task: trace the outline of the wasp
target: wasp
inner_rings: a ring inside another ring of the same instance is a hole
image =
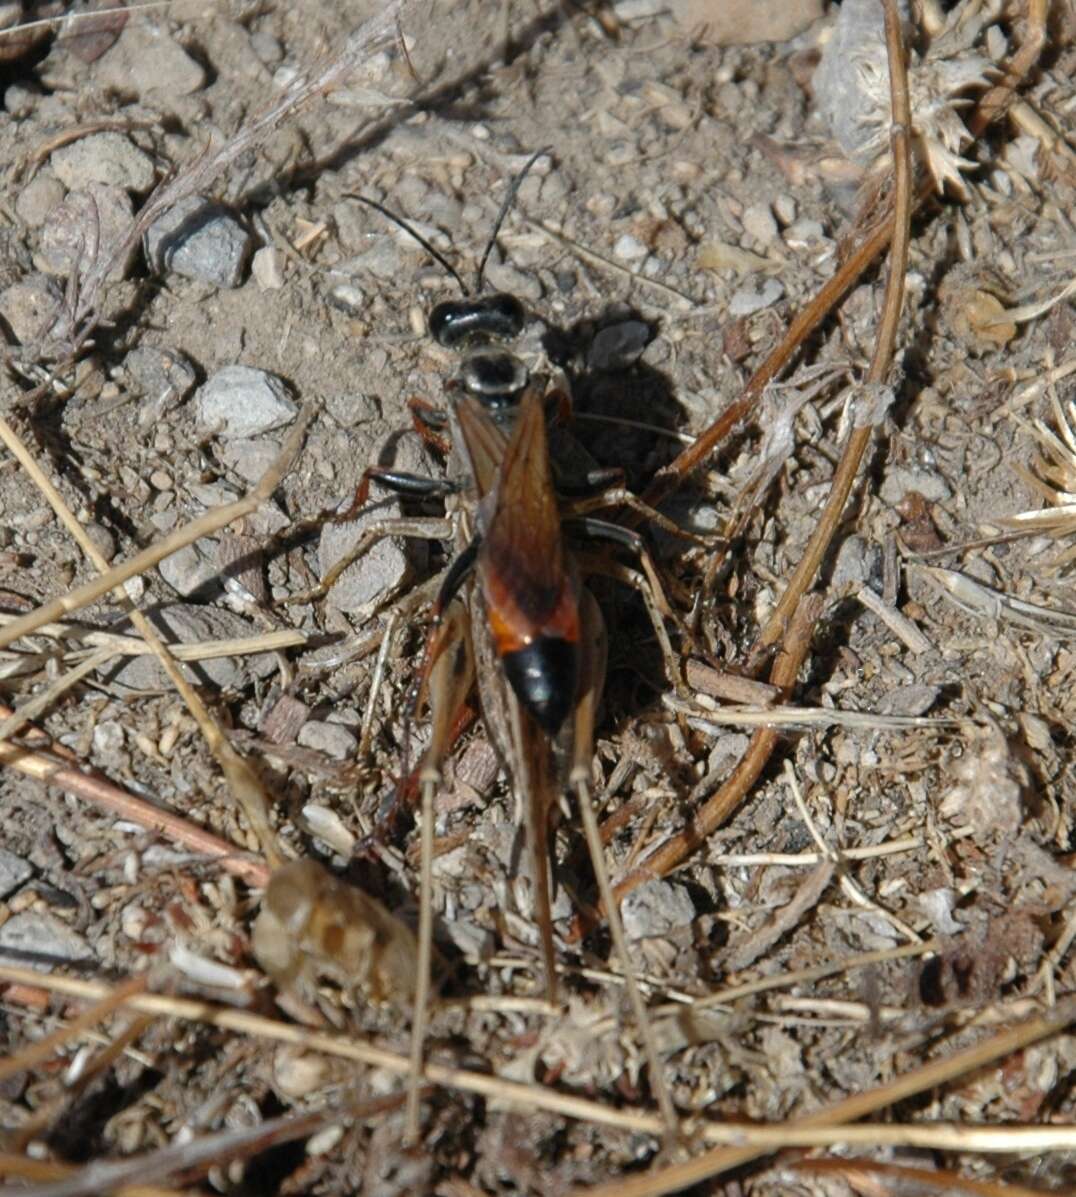
[[[588,514],[602,507],[628,506],[678,530],[625,489],[619,471],[599,470],[573,498],[557,493],[549,449],[548,426],[571,410],[567,389],[534,377],[510,346],[522,335],[528,316],[519,298],[505,292],[482,293],[482,272],[505,215],[527,171],[545,151],[533,156],[510,186],[480,264],[473,293],[443,256],[405,222],[372,200],[355,196],[401,226],[458,281],[464,298],[439,303],[428,313],[429,332],[438,344],[459,354],[459,370],[447,386],[443,412],[420,400],[410,406],[420,433],[450,455],[446,478],[429,478],[374,465],[365,469],[348,515],[366,503],[372,481],[403,495],[444,497],[446,519],[387,520],[368,529],[350,554],[322,579],[321,591],[380,537],[398,535],[455,540],[457,549],[432,608],[428,645],[407,706],[414,711],[425,699],[432,722],[429,747],[414,775],[421,798],[421,880],[409,1133],[414,1139],[432,960],[432,873],[434,798],[459,719],[476,685],[487,733],[509,777],[524,823],[548,1001],[557,1000],[557,958],[553,927],[549,845],[552,815],[564,790],[572,791],[580,808],[594,870],[662,1110],[671,1128],[676,1122],[611,889],[589,791],[596,714],[606,671],[606,632],[598,605],[582,581],[576,540],[607,540],[630,548],[642,566],[641,589],[667,661],[675,660],[663,619],[673,615],[640,535]]]

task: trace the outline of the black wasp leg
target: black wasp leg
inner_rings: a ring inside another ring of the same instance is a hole
[[[586,503],[603,496],[612,489],[624,489],[625,473],[619,466],[589,471],[585,479],[578,482],[562,483],[558,478],[556,486],[558,497],[568,501],[566,505],[573,513],[577,503]],[[602,503],[597,506],[606,505]]]
[[[355,491],[353,501],[345,511],[333,517],[334,522],[340,523],[353,521],[368,500],[371,481],[376,481],[387,489],[399,494],[421,497],[443,497],[457,492],[458,487],[448,479],[436,479],[378,466],[371,466],[366,468]]]

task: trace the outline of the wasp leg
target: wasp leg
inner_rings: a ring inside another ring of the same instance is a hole
[[[407,400],[407,406],[411,414],[413,427],[424,442],[446,456],[451,452],[451,444],[448,438],[439,431],[448,425],[444,411],[425,400],[415,397]]]
[[[378,542],[386,537],[397,536],[407,538],[433,540],[450,540],[454,532],[453,520],[446,518],[386,519],[370,526],[348,553],[331,567],[316,587],[285,599],[283,604],[289,606],[311,602],[321,598],[328,592],[346,569],[365,554]]]
[[[625,483],[625,473],[620,467],[599,468],[589,472],[584,480],[577,482],[561,483],[558,479],[556,485],[558,497],[563,500],[562,512],[569,515],[576,514],[574,509],[577,502],[588,501],[604,494],[612,488],[623,487]]]
[[[592,865],[630,1003],[649,1066],[652,1086],[669,1136],[679,1133],[679,1123],[665,1079],[661,1060],[645,1003],[640,992],[605,860],[599,825],[590,794],[596,711],[605,676],[607,641],[604,622],[594,598],[585,589],[581,595],[580,677],[573,719],[572,764],[569,777],[580,810]]]
[[[410,1077],[407,1106],[406,1137],[412,1143],[417,1140],[419,1128],[419,1102],[422,1078],[424,1041],[428,1017],[433,949],[432,861],[434,842],[434,799],[441,780],[441,763],[450,746],[457,712],[466,702],[474,682],[474,659],[470,638],[468,615],[461,600],[455,598],[442,616],[429,645],[429,692],[432,724],[430,744],[420,769],[421,813],[418,960],[410,1051]]]
[[[626,547],[636,555],[642,569],[642,575],[619,564],[588,555],[578,557],[585,562],[584,571],[613,577],[636,589],[642,597],[655,632],[670,681],[680,694],[687,693],[677,656],[673,650],[665,624],[665,619],[672,619],[688,644],[694,646],[694,638],[668,602],[656,568],[641,537],[633,531],[605,521],[585,518],[578,521],[570,521],[565,528],[570,531],[578,529],[587,538],[608,540]]]
[[[704,536],[687,530],[646,503],[623,485],[612,485],[604,488],[598,493],[572,498],[562,506],[562,515],[566,518],[582,517],[593,511],[618,507],[627,507],[642,519],[660,528],[668,534],[694,543],[702,547],[713,548],[715,541],[723,541],[724,537]]]
[[[432,622],[427,645],[420,668],[408,691],[405,702],[404,725],[405,741],[409,740],[411,724],[424,696],[433,684],[433,675],[442,651],[441,638],[445,635],[444,626],[447,611],[454,613],[459,590],[474,571],[481,539],[476,537],[452,561],[445,573],[431,611]],[[434,755],[439,762],[453,742],[451,737],[445,744],[439,746],[433,738],[426,756]],[[431,695],[430,701],[437,718],[437,707],[444,707],[444,697]],[[405,748],[404,773],[408,771],[407,752]]]
[[[458,487],[448,479],[436,479],[378,466],[370,466],[365,470],[356,488],[353,500],[347,510],[334,516],[333,521],[339,523],[352,521],[369,500],[370,483],[375,480],[387,489],[399,494],[420,497],[445,496],[457,493]]]

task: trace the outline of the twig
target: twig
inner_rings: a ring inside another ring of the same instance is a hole
[[[937,1169],[919,1168],[864,1159],[804,1159],[782,1165],[797,1173],[841,1176],[852,1185],[860,1177],[880,1177],[893,1178],[901,1189],[900,1181],[908,1182],[917,1189],[921,1186],[927,1190],[950,1197],[958,1193],[970,1194],[974,1197],[1051,1197],[1045,1191],[1005,1182],[993,1182],[963,1177],[949,1169],[941,1168]]]

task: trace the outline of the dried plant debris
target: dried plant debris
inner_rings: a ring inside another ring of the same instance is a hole
[[[49,620],[0,650],[0,1026],[5,1183],[308,1194],[436,1192],[450,1197],[672,1186],[647,1171],[705,1165],[706,1135],[782,1133],[879,1094],[849,1134],[935,1133],[951,1122],[953,1139],[930,1145],[934,1191],[960,1191],[956,1181],[1073,1192],[1074,1037],[1047,1022],[1076,992],[1076,788],[1073,784],[1076,474],[1071,115],[1076,109],[1076,19],[1065,0],[906,4],[918,195],[895,357],[881,388],[861,388],[878,336],[887,267],[877,256],[660,509],[704,538],[693,543],[639,519],[668,602],[675,689],[643,601],[616,580],[638,565],[627,543],[576,542],[609,637],[590,784],[613,884],[632,888],[621,908],[662,1074],[687,1135],[663,1153],[654,1083],[600,905],[577,803],[566,800],[550,834],[559,1005],[547,1004],[515,802],[474,703],[458,711],[430,824],[409,807],[430,729],[410,710],[434,600],[450,558],[440,498],[406,493],[366,511],[434,530],[419,552],[391,537],[326,598],[301,601],[367,525],[338,523],[367,465],[441,481],[455,468],[425,421],[460,362],[426,334],[424,313],[459,289],[414,239],[351,197],[365,194],[412,223],[471,281],[512,176],[541,148],[491,249],[486,279],[523,300],[529,324],[518,343],[534,376],[563,371],[573,395],[551,433],[568,471],[622,470],[635,493],[725,412],[886,212],[889,95],[876,1],[741,7],[763,21],[827,11],[792,42],[721,45],[649,0],[542,6],[451,0],[432,5],[314,0],[222,6],[173,4],[94,13],[94,40],[49,31],[5,76],[0,125],[6,222],[0,230],[0,327],[11,363],[6,419],[110,566],[150,562],[125,584],[142,611],[182,614],[170,648],[247,775],[208,750],[186,705],[20,464],[0,458],[0,633],[55,599]],[[851,429],[870,422],[867,454],[812,590],[819,616],[788,687],[772,680],[781,645],[751,653],[815,532]],[[877,1141],[855,1145],[862,1171],[791,1171],[791,1152],[751,1164],[740,1142],[736,1177],[681,1176],[676,1189],[819,1197],[925,1182],[866,1170],[903,1166]],[[436,969],[417,1142],[404,1146],[421,832],[432,826]],[[693,817],[767,738],[771,755],[734,810],[661,877],[653,856],[692,839]],[[896,1085],[1042,1018],[1048,1035],[892,1100]],[[277,455],[298,413],[311,416],[296,465],[254,505],[238,499]],[[982,97],[1009,86],[1010,114],[971,142]],[[875,205],[852,217],[856,197],[819,184],[831,178],[867,184]],[[1013,1123],[1057,1138],[1048,1150],[1012,1148]],[[365,15],[377,21],[376,45],[354,40]],[[846,1149],[810,1161],[853,1167]],[[1001,1154],[970,1152],[991,1134]]]
[[[1050,505],[1046,508],[1027,511],[999,520],[1003,526],[1042,533],[1058,540],[1064,540],[1076,534],[1076,399],[1064,403],[1051,391],[1054,428],[1040,418],[1031,425],[1032,434],[1046,455],[1035,458],[1034,474],[1017,463],[1016,467],[1026,484]],[[1065,549],[1048,564],[1056,570],[1076,560],[1076,543]]]
[[[909,71],[914,143],[922,164],[932,177],[939,192],[948,187],[961,199],[970,197],[963,175],[977,165],[960,155],[974,141],[959,113],[970,106],[975,91],[984,89],[996,73],[992,60],[970,49],[984,29],[1000,15],[1001,3],[983,6],[979,0],[967,0],[950,13],[945,29],[932,39],[924,57],[913,56]],[[844,0],[825,44],[813,84],[817,110],[843,152],[861,166],[879,172],[889,168],[890,97],[881,6],[872,0]],[[905,1],[901,6],[906,30],[910,30],[910,4]]]

